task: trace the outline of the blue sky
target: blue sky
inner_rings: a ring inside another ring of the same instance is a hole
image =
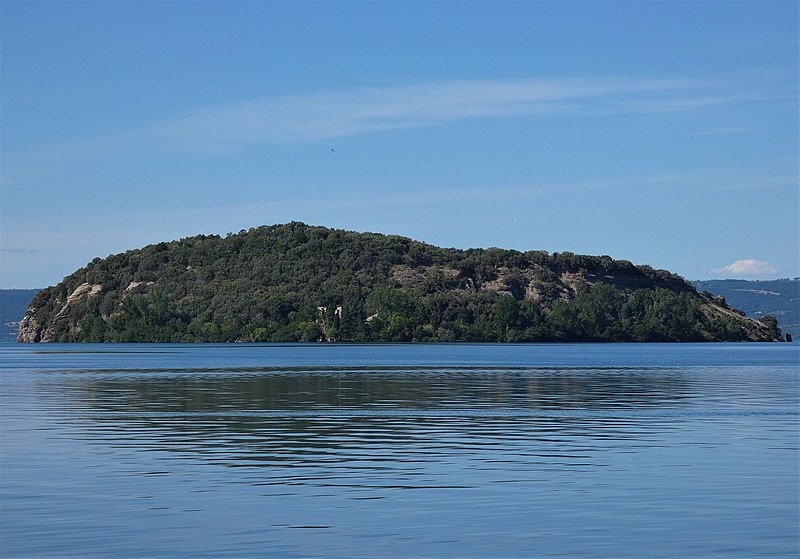
[[[0,6],[1,288],[49,286],[96,257],[197,234],[224,234],[259,225],[295,221],[353,230],[400,234],[441,246],[533,249],[613,256],[674,271],[691,280],[719,277],[764,278],[798,276],[798,4],[794,2],[528,2],[508,3],[52,2],[2,2]]]

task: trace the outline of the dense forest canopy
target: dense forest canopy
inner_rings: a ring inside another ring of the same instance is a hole
[[[256,228],[223,237],[200,235],[97,259],[36,296],[20,328],[19,341],[149,342],[378,341],[398,342],[419,341],[654,341],[777,340],[781,334],[769,317],[755,323],[711,295],[702,295],[677,275],[609,257],[492,248],[463,250],[440,248],[398,236],[351,232],[292,223]]]

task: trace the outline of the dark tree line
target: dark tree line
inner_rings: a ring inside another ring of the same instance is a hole
[[[498,249],[455,250],[435,247],[402,237],[340,231],[293,223],[254,229],[226,236],[199,236],[151,246],[95,260],[54,287],[42,291],[34,300],[35,320],[52,328],[58,341],[112,342],[221,342],[314,341],[318,340],[407,342],[412,341],[691,341],[744,338],[741,321],[709,318],[702,307],[709,302],[679,277],[668,272],[609,258],[537,251],[523,252]],[[63,305],[78,286],[85,283],[102,286],[99,293],[73,300],[65,314]],[[565,274],[573,276],[572,284],[564,280]]]

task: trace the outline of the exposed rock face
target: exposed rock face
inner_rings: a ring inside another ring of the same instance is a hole
[[[33,314],[29,311],[20,323],[19,332],[16,341],[22,343],[37,343],[42,341],[42,335],[43,325],[39,324],[39,323]]]
[[[125,288],[124,293],[134,292],[144,287],[145,288],[153,284],[155,282],[143,281],[133,281]]]
[[[94,296],[102,291],[102,286],[98,284],[81,283],[67,297],[60,309],[47,325],[40,324],[33,313],[33,304],[21,322],[17,342],[32,343],[57,341],[59,329],[68,325],[68,317],[77,303]],[[77,328],[73,325],[72,329]]]
[[[749,341],[775,341],[780,342],[785,341],[782,332],[778,326],[776,319],[771,316],[766,316],[758,320],[749,319],[744,317],[744,313],[727,305],[723,297],[715,297],[708,295],[700,294],[706,298],[700,308],[707,317],[712,318],[735,321],[740,324],[741,329],[745,339]]]
[[[400,237],[340,231],[296,223],[251,229],[225,238],[200,236],[154,245],[95,260],[37,295],[20,325],[18,342],[311,341],[321,338],[351,341],[784,341],[774,320],[753,321],[721,299],[697,291],[678,275],[610,257],[496,249],[445,249]],[[320,321],[319,308],[342,309]]]

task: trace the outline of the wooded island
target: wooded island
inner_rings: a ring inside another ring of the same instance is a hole
[[[693,341],[782,341],[781,332],[772,316],[753,321],[709,293],[699,293],[678,275],[606,256],[587,256],[561,252],[441,248],[398,236],[344,231],[296,223],[259,227],[222,237],[202,235],[153,245],[96,260],[36,295],[19,329],[19,342],[394,342]]]

